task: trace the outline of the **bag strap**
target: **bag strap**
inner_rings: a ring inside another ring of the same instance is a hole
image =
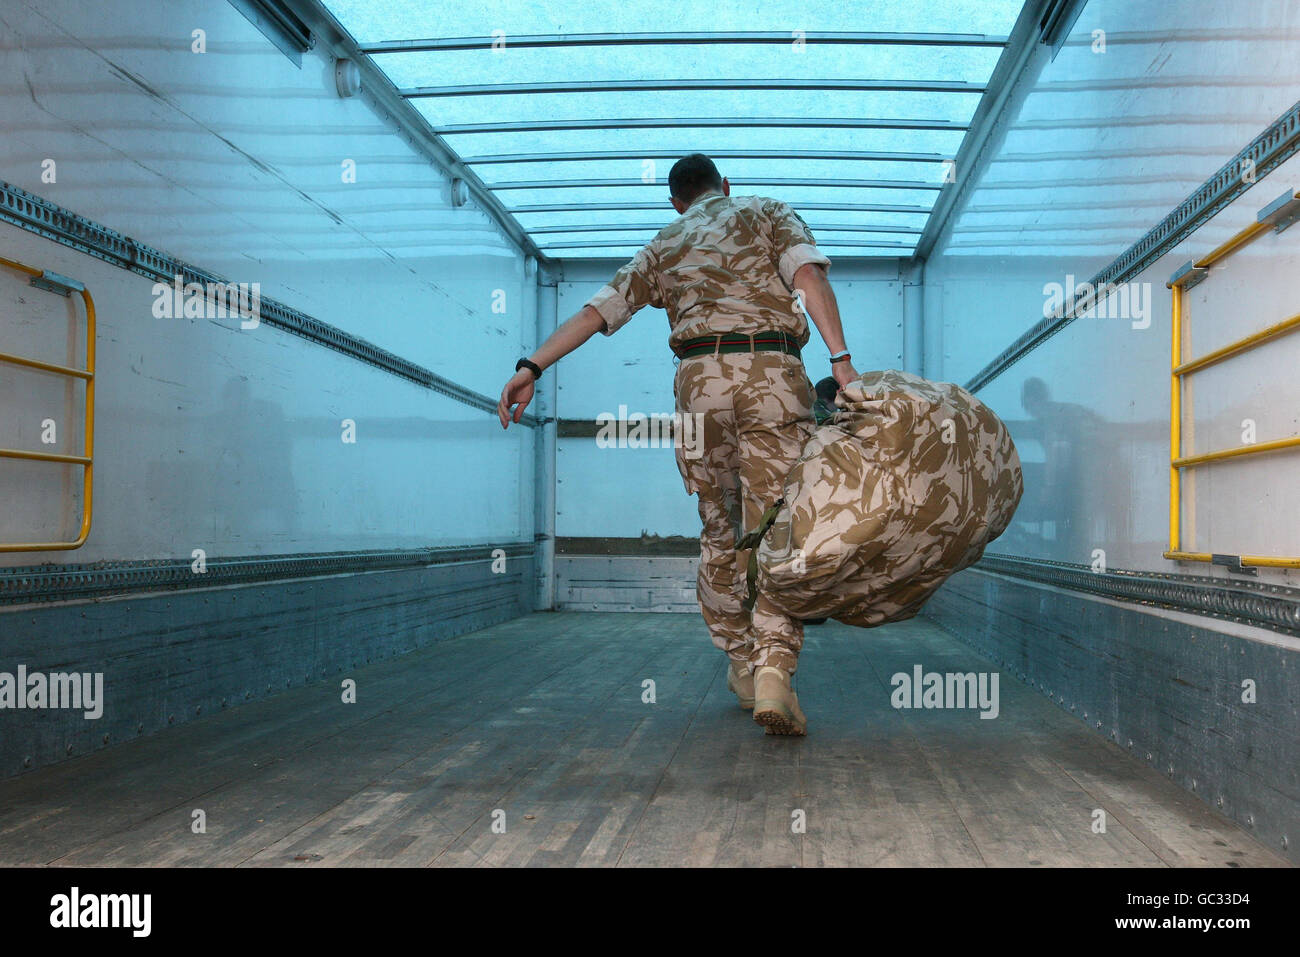
[[[737,551],[750,550],[747,571],[747,595],[741,606],[747,611],[751,611],[756,602],[758,569],[757,547],[766,533],[774,523],[779,512],[784,503],[784,499],[780,498],[764,512],[757,528],[743,535],[737,542],[735,547]]]

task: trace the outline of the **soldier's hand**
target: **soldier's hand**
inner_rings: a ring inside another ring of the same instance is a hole
[[[859,379],[859,374],[853,366],[851,361],[832,363],[832,375],[841,388],[853,383]]]
[[[518,423],[524,413],[527,406],[534,396],[535,382],[532,372],[525,368],[520,370],[506,383],[498,404],[498,413],[502,428],[506,429],[511,421]]]

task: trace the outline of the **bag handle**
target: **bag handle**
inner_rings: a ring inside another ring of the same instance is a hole
[[[751,611],[756,602],[758,569],[757,554],[757,547],[766,533],[774,523],[779,512],[784,503],[784,498],[780,498],[764,512],[757,528],[743,535],[737,542],[735,547],[737,551],[750,550],[747,571],[747,594],[742,606],[747,611]]]

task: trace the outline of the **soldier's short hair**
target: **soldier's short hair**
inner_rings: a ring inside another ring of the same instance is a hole
[[[670,193],[673,197],[687,203],[691,202],[702,193],[708,190],[722,190],[722,179],[716,166],[710,158],[702,153],[695,153],[682,158],[675,163],[669,173],[668,182]]]

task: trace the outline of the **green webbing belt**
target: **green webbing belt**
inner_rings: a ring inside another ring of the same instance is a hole
[[[692,358],[705,355],[750,352],[779,351],[799,357],[801,351],[795,336],[778,330],[768,330],[751,334],[726,333],[693,338],[682,343],[676,351],[677,358]]]
[[[758,569],[757,546],[776,519],[780,509],[784,504],[784,499],[780,498],[764,512],[757,528],[747,533],[739,539],[735,546],[738,551],[750,549],[747,572],[747,595],[742,607],[747,611],[751,611],[756,601]]]

